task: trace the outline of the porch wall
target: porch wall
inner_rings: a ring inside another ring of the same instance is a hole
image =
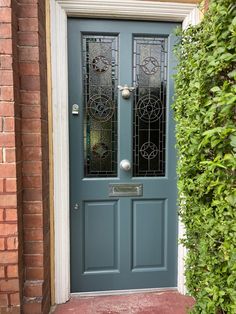
[[[25,273],[24,290],[24,313],[48,313],[50,306],[50,269],[49,228],[49,172],[48,133],[47,84],[46,59],[45,0],[20,0],[19,5],[18,24],[19,28],[18,39],[19,51],[20,93],[21,97],[20,100],[22,119],[22,150],[23,162],[22,169],[23,187],[24,191],[23,196],[23,216],[24,238],[24,269]]]

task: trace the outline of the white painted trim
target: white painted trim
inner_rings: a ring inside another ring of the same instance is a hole
[[[52,77],[52,100],[53,122],[53,141],[54,175],[54,210],[55,246],[55,303],[65,303],[70,298],[70,254],[69,250],[70,246],[69,237],[69,147],[68,143],[69,139],[68,124],[68,99],[67,50],[67,19],[66,12],[55,1],[51,1],[51,21]]]
[[[70,257],[69,213],[69,148],[68,144],[69,140],[68,123],[68,76],[67,71],[68,67],[67,62],[67,16],[72,16],[96,18],[108,18],[145,20],[162,21],[182,21],[183,28],[187,28],[189,24],[197,24],[200,19],[200,13],[196,5],[192,4],[135,0],[50,0],[51,10],[51,22],[52,86],[53,126],[54,177],[54,199],[55,221],[55,300],[57,304],[66,302],[70,296],[70,265],[69,261]],[[183,248],[179,245],[178,252],[178,289],[181,293],[185,293],[184,282],[184,269],[183,258],[185,253]],[[179,237],[183,233],[183,229],[180,224],[179,233]]]
[[[65,10],[68,15],[72,16],[104,18],[138,19],[145,20],[174,21],[184,22],[185,28],[190,21],[195,22],[189,15],[196,14],[196,5],[194,4],[163,2],[150,1],[130,0],[110,1],[112,0],[56,0],[57,3]]]
[[[186,248],[180,243],[179,242],[178,249],[178,276],[177,280],[178,290],[181,294],[186,294],[187,290],[186,292],[185,278],[184,271],[185,271],[184,258],[186,255]],[[179,225],[178,230],[179,230],[178,234],[178,238],[179,240],[183,238],[185,229],[183,224],[179,218]]]

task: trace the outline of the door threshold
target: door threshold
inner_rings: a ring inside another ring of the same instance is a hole
[[[93,296],[97,296],[122,295],[127,294],[146,293],[151,293],[156,292],[163,293],[167,291],[178,291],[177,287],[168,287],[166,288],[155,288],[137,289],[119,290],[98,291],[84,292],[79,292],[71,293],[71,297],[80,297]]]

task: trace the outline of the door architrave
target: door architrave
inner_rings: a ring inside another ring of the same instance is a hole
[[[196,4],[148,1],[132,0],[121,0],[117,1],[103,0],[50,0],[51,30],[51,39],[52,82],[53,142],[54,184],[54,219],[55,241],[54,262],[55,260],[55,301],[57,304],[66,302],[70,297],[70,235],[69,212],[69,144],[68,111],[68,74],[67,51],[67,17],[107,18],[114,19],[162,21],[167,21],[182,22],[182,28],[185,29],[190,25],[195,25],[199,23],[201,14]],[[185,294],[184,273],[184,264],[183,259],[185,255],[185,248],[179,244],[178,249],[178,291]],[[184,232],[183,225],[179,221],[179,238],[181,238]]]

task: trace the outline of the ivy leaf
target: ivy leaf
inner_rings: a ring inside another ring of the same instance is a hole
[[[235,57],[233,54],[229,53],[225,53],[221,55],[220,59],[223,60],[228,61],[234,59]]]
[[[232,147],[236,148],[236,134],[231,134],[230,137],[230,143]]]
[[[211,91],[215,93],[218,92],[222,91],[221,90],[218,86],[213,86],[215,87],[211,88]]]
[[[236,69],[228,73],[228,77],[231,78],[236,79]]]
[[[231,204],[233,206],[235,206],[236,204],[236,191],[235,193],[227,196],[226,198],[227,202]]]
[[[236,17],[234,17],[232,21],[232,25],[235,26],[236,26]]]

